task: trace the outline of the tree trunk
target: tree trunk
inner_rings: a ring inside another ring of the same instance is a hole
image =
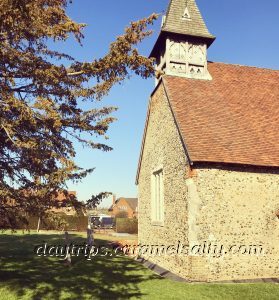
[[[38,220],[37,231],[38,234],[40,230],[40,228],[41,218],[39,216]]]

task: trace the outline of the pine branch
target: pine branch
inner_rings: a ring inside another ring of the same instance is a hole
[[[9,139],[13,144],[17,146],[15,142],[10,135],[7,129],[3,124],[2,127],[7,135]]]

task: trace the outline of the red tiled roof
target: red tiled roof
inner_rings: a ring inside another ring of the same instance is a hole
[[[65,193],[59,192],[55,200],[58,201],[62,202],[65,201],[66,201],[66,196],[63,194]],[[71,196],[75,196],[76,198],[77,194],[76,191],[68,191],[68,195]]]
[[[120,200],[125,200],[126,202],[130,207],[133,211],[136,211],[138,204],[138,198],[127,198],[121,197],[116,200],[115,204],[111,205],[111,207],[109,209],[109,211],[114,209],[113,208],[117,205]]]
[[[213,78],[212,81],[189,79],[171,76],[164,76],[163,81],[174,114],[184,142],[188,150],[189,155],[192,162],[217,162],[263,166],[279,166],[279,71],[219,63],[209,63],[209,71]]]

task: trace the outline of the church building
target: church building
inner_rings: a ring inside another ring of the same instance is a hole
[[[146,252],[144,256],[147,260],[175,274],[192,281],[216,282],[230,280],[242,280],[279,278],[279,71],[267,69],[207,61],[207,50],[214,43],[215,37],[209,31],[198,8],[195,0],[171,0],[166,15],[163,19],[160,33],[150,56],[156,58],[156,86],[150,98],[136,181],[138,189],[139,244],[153,247],[153,251]]]

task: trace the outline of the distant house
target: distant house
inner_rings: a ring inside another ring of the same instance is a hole
[[[136,217],[137,219],[138,211],[138,199],[136,198],[125,198],[123,197],[116,199],[114,195],[113,198],[113,202],[112,206],[108,210],[110,215],[114,217],[125,217],[132,218]]]
[[[66,197],[64,193],[58,191],[57,196],[52,196],[52,201],[56,204],[49,209],[47,209],[47,210],[54,213],[58,213],[65,214],[71,216],[76,215],[76,209],[72,206],[67,205],[66,201]],[[22,190],[23,194],[25,197],[34,196],[36,195],[34,190],[30,189],[25,189],[27,190]],[[74,200],[77,196],[77,192],[75,191],[67,191],[68,194],[70,199]],[[12,206],[16,205],[16,201],[12,199],[8,200],[8,204]],[[47,200],[51,200],[50,198]]]
[[[56,198],[55,201],[59,202],[59,206],[62,206],[58,208],[52,208],[51,211],[55,213],[59,213],[66,214],[66,215],[71,216],[76,215],[76,211],[74,207],[63,205],[63,201],[64,203],[66,200],[66,198],[64,194],[63,193],[59,193]],[[76,197],[77,195],[76,191],[68,191],[69,196],[72,197]]]

